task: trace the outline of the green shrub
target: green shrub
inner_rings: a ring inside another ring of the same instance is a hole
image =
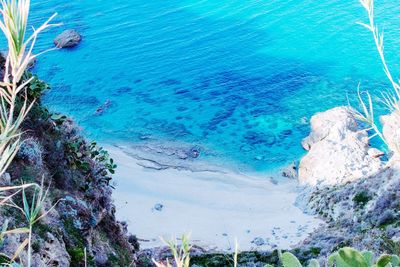
[[[368,191],[364,190],[363,190],[359,192],[353,197],[353,202],[360,206],[363,206],[372,199]]]
[[[391,255],[383,254],[375,260],[373,252],[367,251],[360,252],[354,248],[348,247],[344,247],[333,253],[326,259],[329,267],[400,267],[400,258],[396,255]],[[166,242],[171,251],[175,265],[179,267],[187,267],[192,265],[208,267],[215,266],[238,266],[239,262],[240,255],[236,246],[234,255],[229,259],[227,254],[206,254],[201,256],[197,256],[192,259],[190,255],[191,246],[187,237],[183,236],[181,245],[180,246],[175,242]],[[274,266],[291,267],[301,267],[305,266],[310,267],[320,267],[319,262],[315,259],[311,259],[307,265],[303,265],[295,255],[288,251],[283,253],[278,251],[279,260],[275,260],[272,253],[265,267],[275,267],[271,264],[277,264]],[[168,258],[166,264],[154,261],[157,267],[168,267],[172,266]]]
[[[28,87],[28,91],[27,89],[28,94],[28,98],[31,100],[39,99],[46,90],[50,89],[49,85],[45,82],[41,80],[35,75],[29,72],[28,71],[25,75],[24,79],[27,80],[31,79],[31,80],[27,87]]]

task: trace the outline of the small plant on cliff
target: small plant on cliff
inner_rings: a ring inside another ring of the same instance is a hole
[[[52,206],[49,210],[43,212],[43,208],[48,192],[44,190],[43,184],[40,186],[32,183],[30,184],[25,184],[18,186],[0,187],[0,207],[7,206],[21,212],[21,213],[26,220],[26,227],[15,228],[13,229],[8,229],[9,225],[9,221],[5,221],[0,232],[0,243],[6,236],[13,235],[27,236],[23,240],[12,256],[3,255],[3,259],[0,263],[1,266],[7,265],[18,266],[15,262],[20,257],[22,252],[26,250],[27,255],[25,260],[26,266],[31,266],[32,244],[32,232],[33,226],[53,209],[57,203]],[[16,201],[15,198],[20,195],[20,197]]]
[[[88,145],[84,140],[79,139],[66,143],[64,146],[69,164],[72,169],[79,170],[85,175],[86,179],[86,183],[83,190],[88,190],[90,187],[92,182],[98,182],[110,185],[111,178],[110,174],[114,174],[117,167],[114,161],[106,150],[98,146],[96,142],[92,142]]]
[[[362,190],[356,194],[353,198],[353,202],[357,205],[363,206],[364,205],[372,199],[371,195],[370,194],[367,190]]]
[[[190,263],[190,251],[191,247],[189,244],[189,240],[187,236],[183,234],[181,245],[179,246],[176,241],[164,241],[168,246],[170,249],[172,253],[173,257],[174,266],[178,267],[189,267]],[[154,264],[158,267],[171,267],[173,266],[167,258],[165,265],[164,263],[160,263],[154,260],[153,259]]]
[[[108,172],[107,171],[111,174],[114,174],[117,167],[117,166],[114,161],[110,156],[108,152],[103,147],[99,147],[96,142],[92,142],[90,145],[90,151],[91,155],[90,155],[92,159],[104,165],[104,169],[100,170]],[[107,175],[107,173],[104,174]]]
[[[180,247],[175,239],[175,241],[166,241],[162,239],[169,248],[171,252],[173,257],[172,264],[168,258],[165,263],[158,262],[153,259],[154,264],[158,267],[170,267],[174,266],[179,267],[190,267],[190,252],[192,248],[188,236],[183,235]],[[233,262],[233,267],[238,267],[238,256],[239,254],[238,243],[239,242],[235,241],[235,251],[233,255],[232,264]],[[267,265],[264,267],[269,267],[272,265]]]

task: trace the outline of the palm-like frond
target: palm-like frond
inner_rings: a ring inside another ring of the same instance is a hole
[[[30,62],[36,57],[32,52],[39,34],[50,27],[56,26],[59,24],[50,24],[56,14],[51,17],[37,29],[33,28],[31,36],[27,37],[27,26],[30,9],[30,0],[0,0],[0,13],[2,17],[0,21],[0,28],[6,38],[8,45],[8,52],[6,58],[4,79],[0,84],[0,176],[4,173],[19,149],[20,145],[20,127],[30,110],[34,102],[28,103],[26,95],[27,86],[31,81],[31,79],[25,80],[21,80]],[[16,104],[19,99],[23,99],[21,107],[17,109]]]
[[[368,23],[359,23],[371,32],[373,37],[376,48],[380,57],[384,72],[388,79],[390,83],[392,88],[389,90],[381,92],[381,100],[388,110],[394,114],[400,114],[400,84],[394,78],[388,65],[385,57],[384,36],[384,32],[375,24],[374,11],[374,0],[360,0],[363,7],[367,12],[368,16]],[[358,96],[360,104],[362,108],[362,113],[357,114],[358,119],[370,125],[371,129],[375,131],[375,133],[371,138],[374,136],[378,136],[386,143],[384,136],[380,132],[378,127],[374,120],[374,110],[371,96],[368,92],[364,92],[367,96],[367,105],[361,96],[359,88],[358,89]],[[400,139],[398,145],[400,148]]]

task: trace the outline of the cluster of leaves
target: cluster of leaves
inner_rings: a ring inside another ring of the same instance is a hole
[[[348,247],[343,247],[329,256],[327,259],[327,266],[332,267],[400,267],[400,258],[396,255],[388,255],[386,254],[382,255],[375,260],[373,252],[367,251],[360,252],[354,248]],[[189,244],[189,240],[187,236],[183,235],[182,238],[181,245],[178,245],[176,240],[174,241],[163,241],[169,248],[171,250],[173,266],[168,258],[165,263],[158,262],[153,259],[153,263],[158,267],[170,267],[174,266],[181,267],[188,267],[192,264],[191,262],[190,251],[193,247]],[[278,251],[278,255],[277,260],[273,260],[272,262],[276,263],[276,266],[283,267],[303,267],[299,259],[293,254],[289,252],[284,252]],[[229,266],[238,267],[238,246],[236,241],[235,252],[233,258]],[[320,267],[320,263],[315,259],[311,259],[308,263],[307,267]],[[263,267],[273,267],[275,265],[267,264]]]
[[[42,96],[45,91],[50,89],[49,85],[45,82],[41,80],[35,75],[30,72],[26,72],[24,75],[24,79],[27,80],[31,79],[31,80],[27,87],[28,89],[27,91],[28,95],[28,99],[34,100],[32,99],[38,99]]]
[[[363,206],[371,200],[372,198],[368,191],[364,190],[358,192],[353,198],[354,203],[360,206]]]
[[[114,174],[117,167],[117,166],[114,162],[114,161],[110,156],[108,152],[103,147],[99,147],[96,142],[93,141],[90,145],[90,155],[92,159],[104,165],[104,167],[102,171],[107,171],[111,174]],[[108,173],[104,173],[105,176]]]
[[[87,183],[84,189],[86,190],[90,188],[90,183],[94,180],[105,182],[108,186],[112,178],[110,174],[114,174],[117,167],[114,161],[109,154],[103,147],[99,147],[96,142],[90,143],[88,147],[85,141],[78,139],[76,140],[65,144],[65,150],[68,162],[71,168],[81,171],[88,178]],[[99,179],[90,179],[93,175],[101,178]],[[97,168],[93,168],[93,163],[98,163],[96,167]],[[62,120],[62,117],[59,119]],[[95,170],[95,173],[92,171]]]
[[[49,113],[49,115],[50,119],[52,120],[53,124],[57,130],[60,130],[60,128],[63,124],[68,119],[66,115],[55,113],[51,113],[50,114],[46,108],[45,112]]]
[[[393,267],[400,266],[400,258],[395,255],[381,255],[375,262],[373,253],[369,251],[360,252],[353,248],[347,247],[340,249],[328,257],[328,266],[332,267]],[[289,252],[284,252],[286,253],[281,254],[281,262],[283,267],[302,267],[302,265],[298,259],[294,255]],[[317,260],[314,259],[309,262],[308,267],[319,267],[320,265]],[[272,267],[272,265],[266,265],[266,267]]]
[[[65,148],[66,156],[70,166],[72,169],[79,170],[86,174],[90,173],[91,167],[91,166],[87,159],[88,159],[88,152],[86,149],[84,141],[79,139],[72,142],[66,143],[65,144]]]

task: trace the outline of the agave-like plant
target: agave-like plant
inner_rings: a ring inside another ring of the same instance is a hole
[[[375,23],[374,14],[374,0],[360,0],[363,7],[367,12],[369,21],[368,23],[362,23],[360,22],[358,23],[366,28],[372,33],[374,41],[382,63],[384,71],[392,86],[392,92],[383,93],[384,100],[388,99],[390,101],[386,102],[391,110],[399,110],[398,102],[400,99],[400,87],[399,83],[395,81],[386,61],[384,50],[384,35],[382,31],[378,27]],[[393,102],[394,99],[397,99],[397,101]]]
[[[7,219],[3,224],[0,233],[0,244],[2,243],[4,238],[9,235],[18,234],[27,234],[29,235],[19,246],[11,257],[8,257],[8,255],[2,255],[1,253],[2,258],[9,258],[7,264],[10,264],[16,260],[24,250],[27,245],[30,245],[31,235],[31,231],[28,230],[30,229],[25,227],[19,228],[9,229],[9,222]],[[27,202],[27,198],[25,192],[26,189],[30,188],[34,188],[36,189],[37,185],[31,183],[29,184],[25,184],[17,186],[0,187],[0,207],[7,206],[16,207],[22,209],[13,202],[13,197],[23,192],[24,206]],[[29,258],[29,265],[30,267],[30,255]],[[2,267],[4,263],[0,263]],[[29,250],[28,254],[31,252]]]
[[[32,78],[23,81],[23,76],[29,65],[38,55],[34,55],[33,51],[38,35],[45,29],[59,25],[50,23],[56,14],[52,16],[43,24],[37,29],[33,28],[30,36],[26,38],[27,32],[27,26],[30,8],[30,0],[1,0],[1,6],[0,13],[2,16],[2,21],[0,21],[0,28],[7,40],[8,46],[8,51],[6,56],[5,71],[3,80],[0,84],[0,176],[4,173],[19,149],[20,145],[20,127],[32,106],[34,101],[28,104],[27,93],[27,86],[32,80]],[[22,100],[22,105],[16,105]]]
[[[158,262],[153,259],[153,263],[158,267],[170,267],[174,266],[179,267],[190,267],[190,251],[192,247],[190,243],[188,235],[183,235],[181,239],[181,245],[179,246],[177,240],[171,241],[165,241],[162,237],[161,239],[169,248],[173,256],[173,261],[174,265],[173,266],[168,258],[165,263]],[[232,261],[233,263],[233,267],[238,267],[239,246],[237,240],[235,240],[235,248]],[[271,265],[267,265],[264,267],[271,267]]]
[[[374,42],[382,63],[384,71],[391,85],[391,89],[381,92],[381,100],[391,113],[395,115],[400,120],[400,83],[394,77],[387,63],[384,51],[384,34],[375,23],[374,6],[374,0],[360,0],[361,4],[368,14],[368,23],[357,23],[369,30],[372,34]],[[356,114],[357,118],[371,126],[368,130],[372,130],[376,133],[370,137],[378,136],[386,143],[385,139],[374,120],[373,116],[374,116],[372,99],[368,91],[363,92],[367,97],[368,103],[366,104],[358,89],[359,102],[360,102],[362,108],[362,112],[357,112]],[[400,140],[399,140],[394,152],[400,155]]]
[[[180,267],[189,267],[190,265],[190,252],[191,248],[188,236],[183,234],[181,242],[181,245],[179,246],[177,241],[176,240],[172,241],[166,241],[162,239],[167,246],[168,246],[173,256],[173,262],[176,264],[173,266]],[[169,260],[170,259],[167,259],[165,264],[160,262],[158,262],[153,259],[154,264],[158,267],[172,267],[172,265]]]
[[[34,100],[29,103],[27,97],[27,87],[33,78],[24,79],[26,71],[29,65],[39,55],[34,55],[33,51],[38,35],[45,29],[59,25],[50,23],[56,15],[52,16],[37,29],[32,28],[32,32],[27,38],[27,28],[30,9],[30,0],[0,0],[0,13],[2,17],[0,21],[0,28],[6,38],[8,46],[8,51],[6,57],[4,76],[0,84],[0,176],[1,178],[17,153],[21,143],[20,141],[21,133],[20,127],[34,103]],[[34,224],[49,212],[52,208],[45,212],[42,211],[47,192],[43,190],[43,180],[42,185],[32,184],[25,184],[18,186],[0,187],[0,207],[5,206],[9,206],[21,211],[26,218],[28,227],[8,230],[8,221],[4,223],[0,232],[0,241],[6,236],[12,234],[27,234],[28,236],[21,244],[10,259],[10,264],[17,265],[14,261],[27,247],[27,266],[31,267],[31,250],[32,228]],[[13,198],[21,192],[23,203],[19,206],[14,202]],[[26,192],[27,188],[33,188],[33,197],[29,202]]]
[[[17,228],[9,230],[8,227],[8,220],[4,223],[0,232],[0,243],[6,235],[19,234],[26,234],[27,236],[14,253],[14,255],[10,257],[9,262],[15,264],[15,260],[20,256],[22,252],[26,250],[27,254],[26,259],[26,266],[31,267],[32,251],[32,231],[35,224],[49,213],[62,199],[58,200],[50,209],[44,210],[44,205],[47,198],[49,187],[45,190],[44,181],[43,177],[40,185],[34,183],[24,184],[18,186],[0,187],[0,207],[7,206],[20,211],[26,220],[26,227]],[[21,195],[22,203],[15,202],[13,198],[20,194]],[[27,195],[27,190],[31,190],[31,194]]]

